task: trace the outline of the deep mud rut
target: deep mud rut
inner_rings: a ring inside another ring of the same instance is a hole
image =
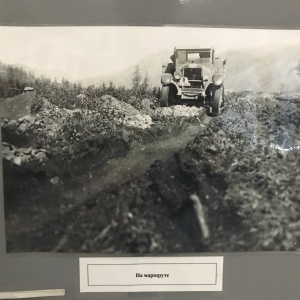
[[[99,192],[116,184],[121,184],[140,175],[152,165],[155,160],[164,160],[176,151],[183,147],[199,133],[201,128],[199,125],[191,125],[179,135],[168,137],[158,140],[146,145],[140,145],[131,150],[128,154],[123,157],[112,158],[107,161],[103,168],[99,168],[97,162],[91,165],[87,174],[83,174],[83,178],[90,176],[83,181],[88,183],[84,187],[93,193],[95,192]]]
[[[145,144],[138,143],[124,155],[119,156],[117,151],[117,153],[108,157],[105,162],[96,154],[83,169],[81,165],[74,168],[74,182],[79,182],[81,185],[70,184],[67,194],[78,206],[89,198],[106,189],[112,188],[116,185],[120,185],[141,175],[157,160],[163,161],[170,156],[176,151],[184,147],[190,141],[194,139],[196,135],[203,131],[211,119],[208,117],[204,117],[201,123],[194,121],[193,124],[188,123],[179,131],[169,134],[165,136],[156,138],[153,142]]]
[[[203,131],[211,119],[203,115],[201,121],[197,119],[186,121],[184,118],[179,127],[174,129],[169,133],[162,136],[154,136],[152,141],[145,143],[137,142],[129,150],[127,145],[122,143],[115,143],[103,156],[103,153],[92,155],[76,164],[71,169],[71,179],[54,186],[48,182],[35,188],[27,190],[30,203],[23,200],[22,194],[14,195],[14,201],[16,205],[12,208],[8,207],[6,216],[8,247],[9,248],[15,235],[24,237],[17,243],[13,242],[14,246],[13,251],[19,251],[15,246],[20,247],[20,251],[27,251],[23,247],[23,242],[28,234],[34,232],[41,236],[40,229],[47,223],[57,219],[57,211],[62,216],[71,212],[79,207],[89,200],[105,190],[113,189],[141,175],[157,160],[163,161],[169,157],[176,151],[184,147],[189,141],[193,140],[198,133]]]

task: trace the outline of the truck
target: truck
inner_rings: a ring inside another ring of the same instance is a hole
[[[226,70],[226,60],[221,60],[217,57],[216,57],[214,48],[188,47],[174,47],[174,53],[170,58],[172,62],[167,64],[163,64],[162,69],[161,82],[162,86],[161,93],[160,106],[165,107],[187,101],[205,107],[208,115],[217,116],[220,114],[220,110],[224,105],[224,82]]]

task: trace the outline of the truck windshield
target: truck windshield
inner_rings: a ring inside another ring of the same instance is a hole
[[[187,62],[202,63],[210,63],[211,61],[211,55],[210,51],[197,51],[181,50],[177,50],[177,56],[176,54],[177,60],[177,61],[179,64],[183,64]]]

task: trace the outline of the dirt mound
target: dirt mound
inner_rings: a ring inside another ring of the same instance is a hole
[[[61,153],[65,152],[68,156],[70,151],[73,152],[77,149],[70,150],[70,148],[76,148],[76,145],[88,138],[115,132],[125,126],[129,126],[144,129],[148,128],[152,123],[151,116],[144,115],[130,105],[109,96],[104,96],[97,100],[102,102],[94,110],[90,109],[76,109],[72,110],[59,107],[42,98],[35,103],[38,108],[37,112],[32,115],[28,115],[18,119],[4,119],[2,123],[3,140],[17,147],[24,147],[24,145],[14,145],[14,143],[25,136],[33,141],[30,147],[37,147],[46,149],[52,153],[59,152]]]
[[[99,98],[102,102],[103,107],[104,107],[117,110],[118,112],[124,116],[123,124],[126,126],[139,128],[144,129],[148,128],[153,124],[152,119],[149,114],[144,114],[140,111],[134,108],[134,107],[127,103],[120,101],[115,98],[108,95],[106,95]],[[146,100],[147,99],[143,99],[144,101],[144,107],[147,107]]]
[[[111,108],[116,109],[123,113],[127,116],[133,116],[137,114],[140,114],[140,111],[136,109],[132,106],[131,105],[124,102],[120,101],[113,97],[109,95],[105,95],[99,98],[103,107],[107,107]]]
[[[153,123],[152,120],[152,118],[148,115],[137,114],[133,116],[129,116],[125,117],[124,123],[126,126],[135,127],[143,129],[149,128]]]
[[[36,161],[40,163],[42,163],[47,160],[47,151],[44,149],[21,148],[18,148],[5,142],[2,142],[2,158],[6,160],[20,166],[31,162],[32,161]]]
[[[198,116],[203,113],[204,108],[190,107],[182,105],[174,105],[174,106],[159,108],[156,109],[153,114],[156,116],[176,117],[193,116]]]

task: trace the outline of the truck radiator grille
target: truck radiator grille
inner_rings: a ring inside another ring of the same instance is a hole
[[[191,80],[197,80],[201,81],[201,72],[202,74],[201,70],[202,72],[201,68],[184,68],[183,71],[183,76],[188,78],[189,82]]]

